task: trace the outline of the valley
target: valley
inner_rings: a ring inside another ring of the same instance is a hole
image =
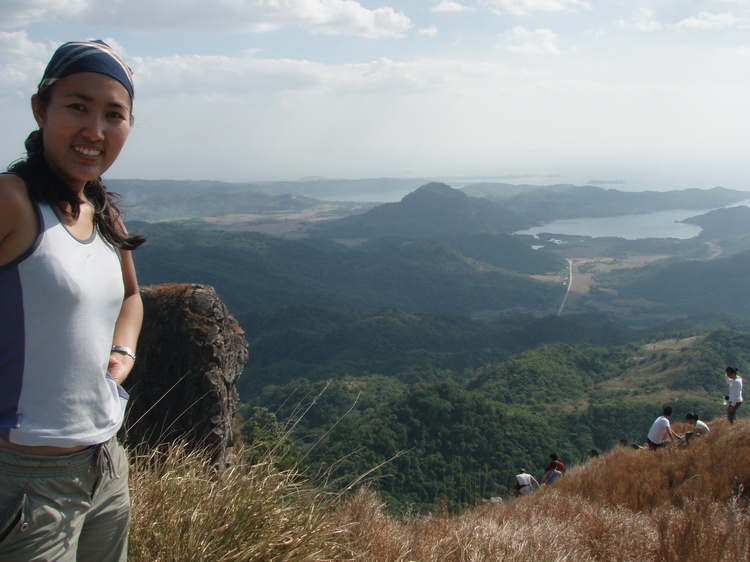
[[[216,185],[181,196],[179,206],[141,186],[129,208],[138,211],[128,228],[141,230],[148,242],[133,255],[142,284],[203,283],[213,286],[246,333],[251,357],[238,383],[243,418],[250,427],[270,418],[268,442],[285,438],[314,471],[347,459],[339,475],[366,472],[389,458],[393,460],[377,469],[378,490],[393,508],[450,506],[455,508],[508,492],[505,484],[519,464],[539,467],[553,449],[574,464],[593,448],[606,451],[623,438],[641,443],[655,413],[668,401],[680,414],[696,410],[708,418],[720,415],[724,383],[716,374],[728,363],[750,368],[750,304],[743,293],[750,270],[750,224],[742,208],[717,210],[698,217],[703,233],[691,239],[621,239],[541,233],[536,237],[511,234],[527,226],[570,216],[584,208],[598,217],[622,205],[642,213],[644,207],[718,208],[747,195],[720,189],[659,194],[625,194],[589,187],[508,190],[507,198],[476,198],[442,184],[427,184],[397,202],[378,205],[325,202],[300,196],[249,193],[236,186]],[[483,186],[484,194],[505,189]]]

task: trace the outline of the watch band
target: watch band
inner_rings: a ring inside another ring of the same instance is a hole
[[[110,351],[115,352],[122,353],[131,357],[134,362],[136,361],[136,356],[132,349],[128,347],[124,346],[117,345],[113,345]]]

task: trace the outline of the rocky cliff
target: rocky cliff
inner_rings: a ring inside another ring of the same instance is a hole
[[[138,361],[124,385],[131,397],[125,425],[127,443],[132,447],[143,443],[153,447],[185,436],[193,446],[209,448],[220,469],[233,461],[234,424],[238,401],[236,383],[248,359],[248,344],[240,327],[211,286],[196,284],[165,284],[140,288],[144,304],[144,321],[137,350]]]

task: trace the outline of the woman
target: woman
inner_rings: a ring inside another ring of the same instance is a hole
[[[737,410],[741,405],[743,400],[742,393],[742,379],[738,374],[736,367],[728,366],[725,371],[729,388],[727,418],[731,425],[733,424],[735,419]]]
[[[689,425],[693,426],[693,431],[685,433],[685,439],[688,443],[693,436],[704,436],[709,434],[710,430],[709,426],[699,419],[699,415],[696,413],[688,413],[685,417]]]
[[[0,560],[126,561],[130,512],[126,453],[115,436],[121,426],[127,396],[120,386],[133,367],[143,311],[131,253],[144,239],[127,234],[114,198],[101,183],[101,175],[114,163],[130,133],[134,92],[130,69],[108,45],[100,41],[64,43],[54,54],[30,103],[38,128],[26,141],[27,158],[12,165],[0,178],[0,400]]]

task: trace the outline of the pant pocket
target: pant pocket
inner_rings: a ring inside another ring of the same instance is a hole
[[[17,499],[10,504],[7,510],[0,515],[0,545],[2,545],[14,531],[27,525],[27,521],[24,521],[23,511],[26,500],[26,493],[20,495]]]

